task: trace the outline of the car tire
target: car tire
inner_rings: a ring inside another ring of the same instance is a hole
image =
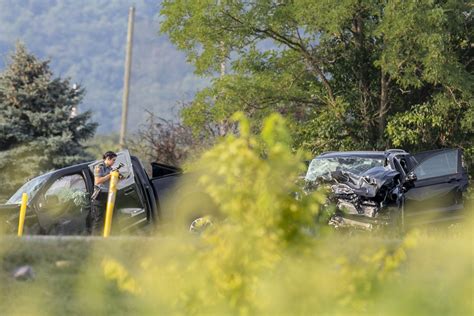
[[[216,219],[220,218],[217,206],[208,195],[200,193],[189,195],[177,202],[175,209],[176,214],[175,218],[178,225],[190,232],[193,227],[204,225],[202,226],[208,227],[212,225]]]

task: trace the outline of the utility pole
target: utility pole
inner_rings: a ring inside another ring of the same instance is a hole
[[[221,78],[225,76],[226,72],[226,52],[225,45],[223,41],[220,42],[222,56],[222,60],[220,66],[220,76]]]
[[[221,78],[225,76],[226,72],[226,50],[224,41],[220,41],[221,58],[220,69],[220,76]],[[223,120],[225,121],[219,123],[218,125],[219,133],[220,136],[224,136],[227,134],[228,130],[228,124],[227,120]],[[221,0],[217,0],[217,6],[220,7],[221,5]]]
[[[127,124],[129,93],[130,81],[131,71],[132,53],[133,39],[134,17],[135,9],[133,6],[129,8],[128,25],[127,39],[126,48],[125,69],[124,76],[123,97],[122,104],[122,116],[120,134],[120,148],[125,150],[125,140]]]
[[[224,40],[220,42],[221,55],[220,74],[221,79],[224,75],[225,77],[226,69],[226,52]],[[217,6],[220,7],[221,5],[221,0],[217,0]]]

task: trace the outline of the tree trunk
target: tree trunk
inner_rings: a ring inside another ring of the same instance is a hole
[[[352,28],[354,35],[354,43],[356,48],[358,64],[357,68],[358,85],[360,96],[360,112],[362,116],[362,125],[367,134],[364,138],[364,142],[377,140],[374,134],[372,126],[372,122],[370,92],[370,81],[368,77],[368,69],[370,63],[366,60],[368,55],[365,44],[364,25],[363,19],[359,10],[353,19]]]
[[[386,117],[390,107],[388,98],[389,84],[389,79],[388,75],[384,73],[382,68],[381,73],[381,79],[380,102],[378,114],[378,137],[380,144],[384,144],[384,133],[386,125]]]

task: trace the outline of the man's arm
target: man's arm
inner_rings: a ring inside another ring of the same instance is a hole
[[[95,185],[99,185],[109,180],[111,176],[111,174],[104,175],[104,173],[101,169],[100,165],[97,165],[94,170],[94,183]]]
[[[96,176],[94,177],[94,181],[95,185],[99,185],[109,180],[111,176],[111,174],[109,174],[102,177],[98,176]]]

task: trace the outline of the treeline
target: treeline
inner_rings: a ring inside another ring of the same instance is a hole
[[[227,134],[235,129],[229,119],[234,112],[241,111],[252,119],[252,126],[257,130],[263,120],[270,112],[280,112],[289,121],[295,148],[303,148],[316,153],[328,150],[381,150],[392,147],[400,147],[413,152],[446,147],[462,147],[468,157],[472,157],[474,132],[473,80],[472,7],[469,1],[359,1],[353,0],[331,1],[300,0],[292,1],[165,1],[160,12],[163,18],[161,29],[177,47],[187,53],[188,60],[195,65],[197,74],[212,77],[212,84],[198,93],[190,106],[181,111],[184,123],[193,128],[195,133],[213,137]]]
[[[381,150],[397,146],[412,152],[447,147],[462,147],[469,165],[474,154],[474,137],[472,11],[469,1],[359,1],[353,0],[331,1],[298,0],[294,1],[171,1],[165,0],[160,11],[162,18],[160,28],[178,48],[184,51],[198,74],[212,78],[210,86],[198,92],[193,101],[182,108],[180,122],[162,120],[151,113],[148,121],[129,142],[130,148],[145,159],[179,164],[220,137],[236,131],[236,125],[229,119],[237,110],[249,117],[252,130],[259,130],[264,118],[274,112],[281,113],[289,124],[293,148],[307,150],[314,154],[328,150]],[[96,124],[91,121],[91,112],[74,112],[84,95],[84,88],[74,85],[67,79],[53,76],[48,61],[38,60],[20,44],[10,58],[5,69],[0,72],[0,178],[3,184],[1,191],[10,193],[27,178],[48,170],[95,158],[86,152],[83,144],[95,134]],[[93,152],[100,152],[102,146],[94,144]]]

